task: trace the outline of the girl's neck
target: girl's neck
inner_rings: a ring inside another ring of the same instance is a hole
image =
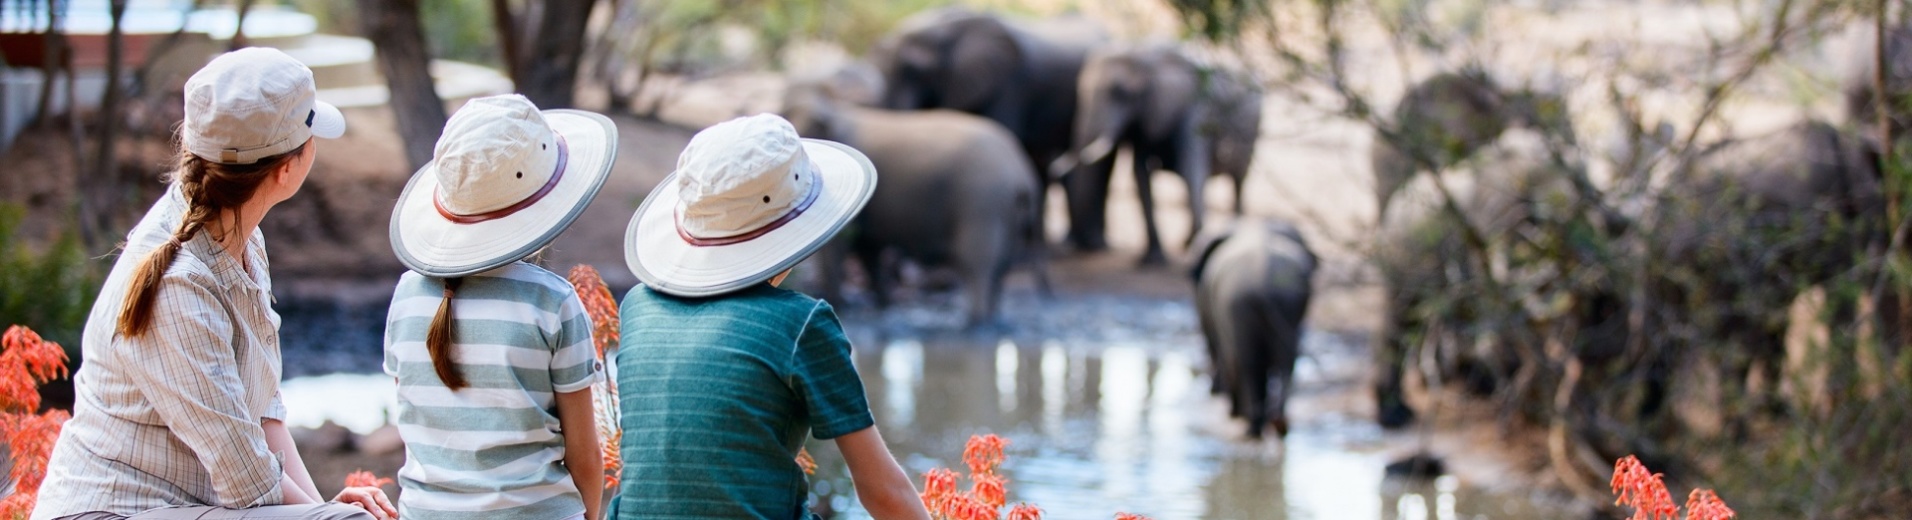
[[[204,232],[211,233],[210,237],[230,256],[250,272],[249,263],[246,255],[247,245],[250,237],[257,228],[269,208],[261,207],[254,200],[242,205],[238,208],[221,211],[211,226],[207,227]]]

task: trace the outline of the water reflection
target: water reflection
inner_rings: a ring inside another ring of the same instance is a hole
[[[1107,518],[1120,510],[1158,518],[1397,519],[1553,518],[1572,515],[1578,511],[1464,488],[1451,478],[1421,486],[1384,481],[1380,434],[1365,420],[1343,414],[1295,417],[1296,429],[1286,441],[1251,441],[1241,436],[1245,425],[1227,418],[1225,403],[1210,395],[1199,344],[1193,338],[1179,342],[1073,342],[1061,339],[1011,340],[930,337],[904,340],[858,340],[858,345],[882,345],[857,350],[860,365],[882,367],[862,374],[886,438],[912,475],[937,467],[962,468],[961,449],[969,434],[994,432],[1012,439],[1003,473],[1011,480],[1011,500],[1038,503],[1053,518]],[[1342,357],[1361,355],[1343,341],[1313,336],[1307,345],[1344,349],[1346,353],[1314,352],[1313,367],[1299,371],[1300,399],[1323,399],[1322,385],[1358,385],[1359,378],[1341,373],[1361,366]],[[823,466],[815,480],[833,482],[818,498],[841,517],[867,518],[854,500],[837,500],[851,489],[839,456],[827,442],[810,444]]]
[[[1351,337],[1305,333],[1291,435],[1285,441],[1244,439],[1242,422],[1227,419],[1225,402],[1210,395],[1202,346],[1193,331],[1108,337],[987,338],[921,336],[852,328],[856,362],[886,441],[913,476],[935,467],[962,468],[962,445],[970,434],[992,432],[1011,439],[1004,474],[1011,480],[1011,499],[1039,504],[1050,518],[1109,518],[1119,510],[1159,518],[1389,520],[1393,519],[1577,518],[1585,512],[1522,495],[1488,493],[1449,477],[1427,484],[1383,480],[1388,445],[1367,418],[1350,412],[1346,403],[1362,395],[1366,356]],[[283,384],[291,424],[310,427],[328,419],[365,432],[389,420],[391,407],[363,407],[362,402],[389,403],[393,393],[389,377],[375,374],[296,378]],[[812,479],[813,502],[837,518],[864,518],[847,471],[832,443],[809,444],[821,467]],[[1180,320],[1184,314],[1158,313]]]

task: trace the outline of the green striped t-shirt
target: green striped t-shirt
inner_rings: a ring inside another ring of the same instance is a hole
[[[616,518],[624,520],[669,518],[698,519],[793,519],[805,516],[806,477],[794,461],[806,434],[824,441],[874,425],[862,386],[851,360],[851,347],[830,305],[811,297],[763,284],[736,292],[704,299],[675,298],[638,285],[621,302],[622,345],[616,361],[621,413],[623,467]]]
[[[451,357],[469,386],[452,392],[435,372],[424,340],[442,299],[445,281],[411,272],[404,273],[395,290],[386,327],[384,371],[398,379],[398,430],[406,446],[406,463],[396,476],[403,491],[398,508],[407,520],[486,519],[561,520],[584,512],[582,498],[562,461],[566,450],[554,394],[587,390],[601,371],[590,335],[592,324],[572,286],[557,274],[520,262],[466,277],[456,291],[451,308],[453,317]]]

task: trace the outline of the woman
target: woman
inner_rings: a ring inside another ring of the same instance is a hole
[[[186,83],[181,162],[166,193],[132,231],[88,318],[82,342],[87,361],[74,377],[77,395],[73,415],[56,444],[32,519],[290,518],[387,519],[397,514],[377,488],[347,488],[330,503],[323,503],[284,425],[285,410],[278,394],[280,358],[265,250],[256,226],[273,206],[297,194],[316,155],[313,137],[338,138],[345,123],[336,108],[318,101],[310,70],[283,52],[251,47],[216,57]]]

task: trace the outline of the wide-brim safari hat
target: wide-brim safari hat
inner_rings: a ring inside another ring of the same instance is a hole
[[[813,254],[848,224],[870,200],[877,183],[876,169],[862,153],[837,142],[799,138],[792,125],[778,116],[768,114],[734,119],[697,133],[681,155],[676,169],[656,187],[636,212],[626,232],[626,262],[635,275],[651,289],[676,296],[699,297],[721,294],[762,283]]]
[[[389,233],[394,251],[407,268],[433,277],[458,277],[485,271],[525,258],[550,242],[576,219],[595,198],[607,178],[616,155],[617,133],[614,124],[605,116],[580,110],[538,110],[529,100],[515,94],[472,99],[451,117],[434,151],[434,158],[411,177],[395,208]]]

